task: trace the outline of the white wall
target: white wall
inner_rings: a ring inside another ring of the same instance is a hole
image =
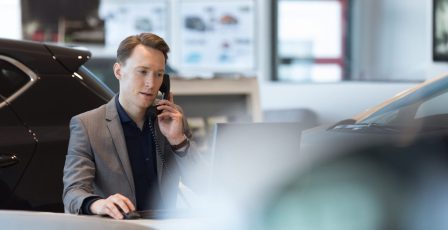
[[[22,35],[21,28],[21,22],[20,0],[2,0],[0,3],[0,7],[1,11],[0,16],[0,38],[21,39]]]
[[[355,82],[357,81],[331,84],[290,84],[271,82],[269,61],[271,54],[269,48],[270,41],[269,28],[270,19],[266,17],[259,17],[258,31],[260,40],[259,46],[260,55],[258,60],[260,64],[259,72],[262,109],[305,108],[310,109],[317,113],[321,123],[331,122],[350,117],[368,108],[377,104],[403,90],[416,85],[415,81],[428,79],[442,73],[448,72],[448,64],[432,62],[432,0],[354,0],[353,22],[352,59],[352,74],[355,79],[372,80],[384,79],[399,80],[414,80],[414,82]],[[262,0],[257,0],[260,7],[260,15],[269,15],[269,2]]]
[[[352,29],[353,41],[352,51],[353,61],[352,78],[356,79],[379,80],[389,79],[396,80],[424,80],[440,74],[448,72],[448,64],[444,63],[434,63],[432,60],[432,0],[354,0],[353,5],[354,14],[353,17],[353,31]]]
[[[330,123],[351,117],[361,112],[370,107],[376,105],[402,91],[415,85],[415,83],[393,83],[393,84],[382,82],[373,83],[371,82],[349,82],[334,84],[299,84],[269,83],[265,82],[260,85],[262,109],[267,110],[290,108],[300,108],[309,109],[315,112],[318,116],[319,123]]]

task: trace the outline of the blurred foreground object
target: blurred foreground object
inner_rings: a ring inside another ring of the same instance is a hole
[[[432,229],[448,229],[448,168],[448,132],[439,132],[416,139],[413,143],[403,146],[390,141],[375,145],[362,147],[349,152],[336,154],[326,160],[316,164],[298,175],[283,187],[277,193],[265,208],[265,211],[256,225],[265,229],[311,229],[315,230],[326,229],[336,230],[341,229],[411,229],[415,230]]]

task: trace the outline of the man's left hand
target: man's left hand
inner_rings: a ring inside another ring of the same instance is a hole
[[[168,100],[160,100],[156,105],[158,111],[162,111],[157,117],[160,129],[162,133],[168,140],[171,145],[176,145],[184,141],[185,137],[183,130],[183,113],[180,111],[178,106],[174,103],[173,99],[173,95],[174,94],[170,93]]]

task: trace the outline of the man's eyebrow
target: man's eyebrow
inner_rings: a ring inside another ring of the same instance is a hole
[[[144,66],[140,65],[141,66],[137,66],[136,68],[140,68],[152,70],[152,68],[148,66]],[[161,72],[165,72],[165,69],[158,69],[160,70],[156,70],[154,71]]]

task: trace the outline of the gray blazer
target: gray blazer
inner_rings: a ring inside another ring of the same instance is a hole
[[[65,212],[77,214],[81,213],[81,206],[84,199],[93,196],[107,197],[114,194],[119,193],[127,197],[136,205],[135,189],[133,177],[120,118],[116,109],[115,97],[106,104],[98,108],[73,117],[70,122],[70,139],[64,169],[63,184],[64,182],[63,199]],[[168,207],[175,207],[179,181],[182,174],[183,183],[190,173],[193,178],[195,165],[201,161],[199,154],[190,148],[189,152],[183,156],[176,154],[165,137],[161,133],[156,119],[154,126],[154,133],[156,141],[156,156],[158,179],[160,190],[164,204]]]

